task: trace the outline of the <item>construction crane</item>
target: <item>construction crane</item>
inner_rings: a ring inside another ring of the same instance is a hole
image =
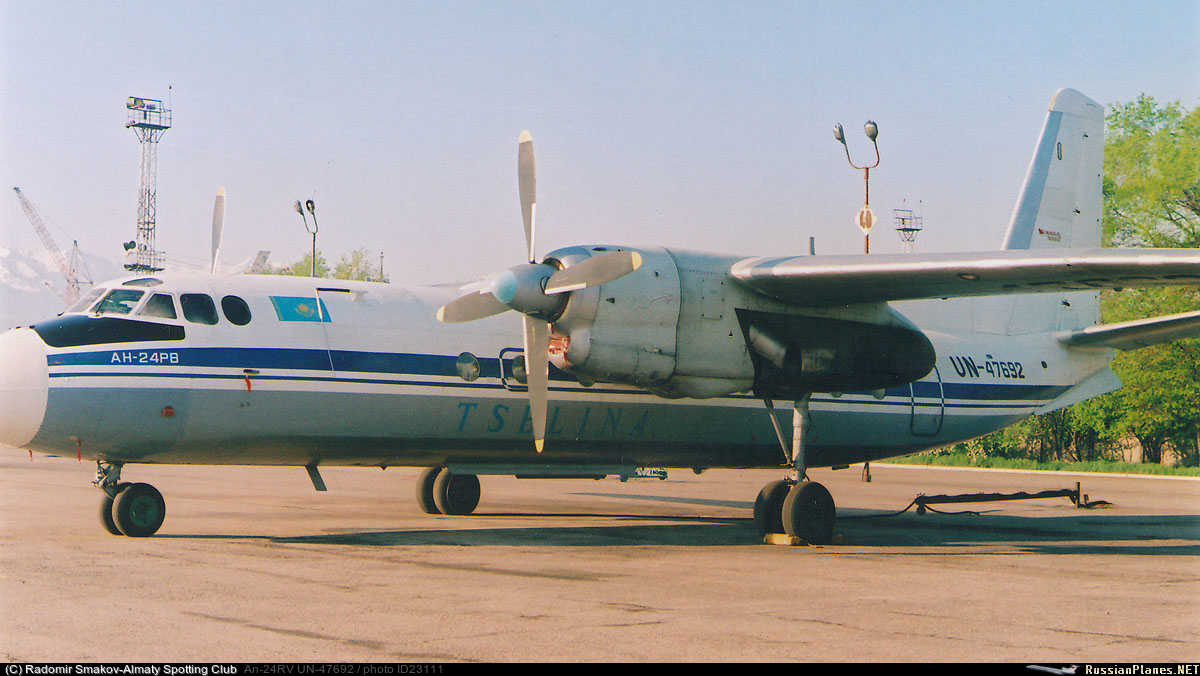
[[[53,262],[65,279],[67,284],[65,293],[61,294],[69,308],[79,298],[80,280],[78,273],[78,264],[83,261],[79,254],[77,240],[74,244],[70,265],[59,249],[33,206],[17,186],[13,188],[28,219],[41,239]],[[84,283],[91,284],[91,279],[85,279]]]

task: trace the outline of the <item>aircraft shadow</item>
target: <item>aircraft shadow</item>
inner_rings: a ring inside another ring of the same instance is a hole
[[[865,549],[896,555],[938,555],[1090,554],[1200,556],[1200,515],[1122,516],[1098,514],[1040,517],[987,514],[925,514],[842,509],[837,524],[838,543],[824,549],[831,551],[859,551]],[[758,546],[762,542],[751,517],[672,516],[607,513],[525,513],[497,512],[458,517],[430,516],[430,524],[446,527],[407,530],[347,529],[337,532],[295,536],[158,534],[163,538],[202,539],[252,539],[271,543],[363,547],[444,546],[576,547],[661,546],[709,547]],[[519,519],[525,521],[576,519],[588,519],[589,525],[517,525],[486,527],[487,521]],[[596,520],[612,522],[596,526]]]

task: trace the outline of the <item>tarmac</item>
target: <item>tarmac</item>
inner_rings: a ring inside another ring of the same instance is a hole
[[[315,493],[304,468],[126,465],[122,480],[151,482],[166,496],[167,518],[157,536],[142,539],[111,536],[100,526],[94,464],[0,447],[0,658],[22,662],[957,662],[1054,663],[1195,661],[1200,654],[1200,480],[871,465],[872,482],[862,481],[862,466],[809,473],[828,487],[838,504],[837,544],[822,547],[763,545],[751,518],[758,490],[783,471],[670,471],[668,479],[551,481],[481,476],[483,496],[475,515],[425,516],[415,504],[416,469],[321,468],[329,492]],[[978,514],[917,513],[909,508],[917,495],[1031,492],[1074,487],[1077,480],[1097,509],[1079,509],[1067,498],[933,506],[946,511],[976,510]]]

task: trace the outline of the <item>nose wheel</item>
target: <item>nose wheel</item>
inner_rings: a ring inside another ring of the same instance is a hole
[[[118,482],[123,464],[98,463],[97,480],[93,483],[103,491],[99,511],[100,523],[110,534],[134,537],[148,537],[155,534],[162,524],[165,517],[165,501],[159,491],[150,484]]]

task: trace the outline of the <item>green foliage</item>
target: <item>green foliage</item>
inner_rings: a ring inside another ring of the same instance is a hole
[[[1107,118],[1104,172],[1104,238],[1118,246],[1200,247],[1200,107],[1184,113],[1178,101],[1160,107],[1153,98],[1143,94],[1135,102],[1113,105]]]
[[[1127,474],[1142,474],[1176,476],[1193,476],[1200,477],[1200,468],[1196,467],[1173,468],[1162,465],[1101,460],[1074,462],[1058,461],[1040,462],[1026,458],[974,457],[964,451],[955,453],[924,453],[886,460],[890,463],[935,466],[977,467],[982,468],[1054,471],[1070,471]]]
[[[331,269],[320,249],[316,253],[316,277],[364,281],[388,281],[386,277],[381,280],[380,267],[372,266],[367,249],[361,248],[341,255],[337,263]],[[266,268],[262,274],[290,275],[304,277],[313,276],[312,253],[308,252],[298,261],[290,265],[279,268]]]

